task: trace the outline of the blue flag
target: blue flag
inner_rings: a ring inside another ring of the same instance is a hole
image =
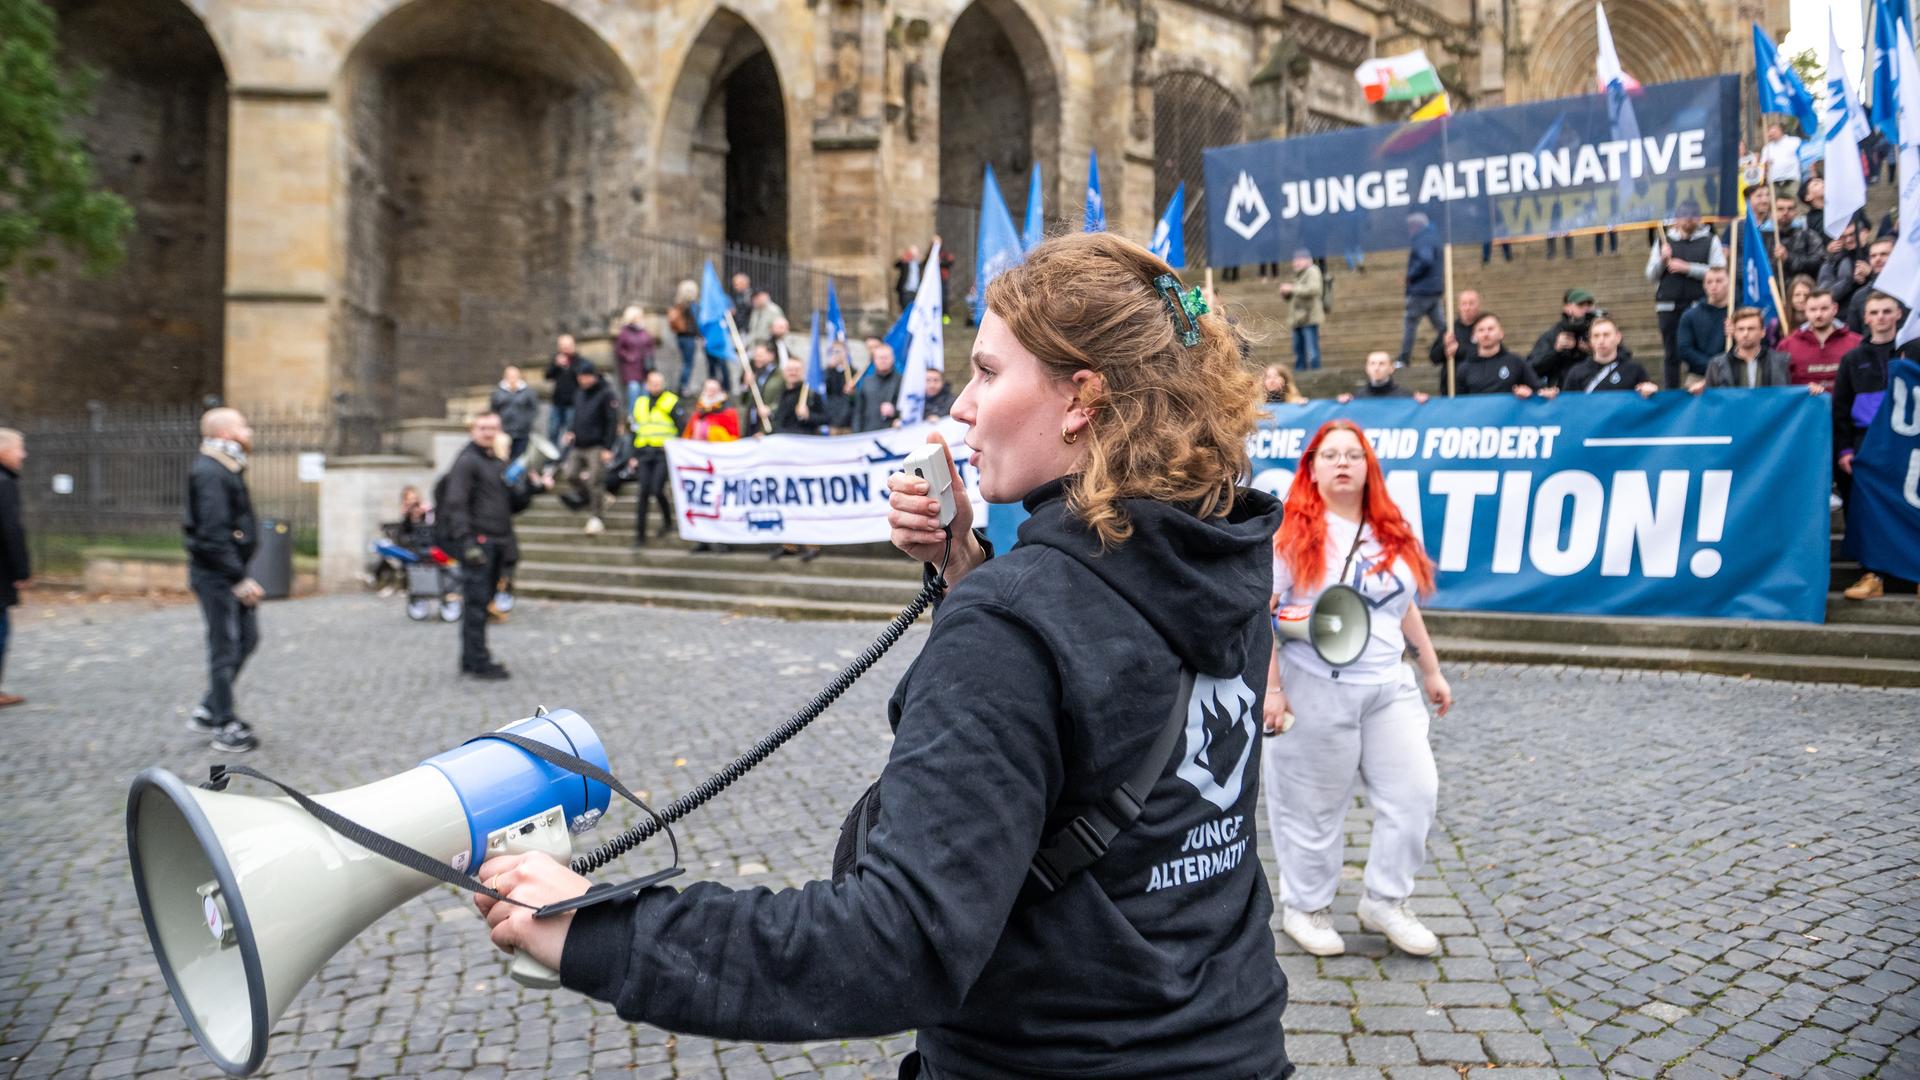
[[[1802,138],[1817,139],[1821,130],[1813,97],[1793,69],[1779,54],[1774,44],[1756,22],[1752,27],[1755,56],[1755,73],[1761,112],[1791,115],[1797,120]]]
[[[713,360],[734,359],[733,347],[725,324],[725,317],[732,309],[732,302],[720,280],[711,261],[705,263],[696,316],[696,321],[703,337],[707,356]]]
[[[1767,253],[1769,249],[1762,237],[1749,207],[1741,225],[1739,280],[1736,307],[1749,306],[1760,309],[1766,319],[1778,322],[1780,313],[1774,299],[1773,278]]]
[[[814,310],[811,319],[810,345],[806,373],[806,383],[813,393],[824,398],[827,392],[827,384],[821,347],[821,318],[819,310]]]
[[[1180,182],[1172,196],[1165,212],[1159,220],[1149,246],[1150,250],[1170,266],[1178,270],[1187,263],[1184,248],[1184,182]]]
[[[1097,151],[1090,151],[1088,176],[1085,206],[1084,231],[1089,232],[1105,231],[1106,226],[1103,198],[1101,192],[1098,166]]]
[[[846,327],[833,281],[829,278],[827,292],[826,325],[829,344],[843,344],[846,340]]]
[[[1888,364],[1887,390],[1856,395],[1853,417],[1867,429],[1853,462],[1852,493],[1847,515],[1846,547],[1867,567],[1907,579],[1920,578],[1920,506],[1912,497],[1915,470],[1920,470],[1920,364],[1895,355]]]
[[[1867,43],[1868,51],[1867,62],[1871,99],[1868,114],[1871,125],[1882,133],[1890,143],[1898,143],[1898,96],[1895,64],[1899,25],[1907,21],[1906,4],[1893,0],[1874,0],[1872,33]],[[1913,31],[1909,24],[1908,29],[1910,39]]]
[[[1023,255],[1021,239],[1015,229],[990,162],[985,168],[977,241],[975,251],[976,262],[973,289],[969,298],[976,324],[981,317],[985,306],[984,294],[991,281],[1006,269],[1020,262]]]
[[[897,364],[906,356],[911,342],[909,323],[911,308],[902,313],[882,337],[883,342],[891,348],[895,355]],[[869,361],[855,381],[856,389],[874,368],[870,357]]]
[[[1023,247],[1029,250],[1044,240],[1045,230],[1041,166],[1037,161],[1031,170],[1025,216],[1021,239]]]

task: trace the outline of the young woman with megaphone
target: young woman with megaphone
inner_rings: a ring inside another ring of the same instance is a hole
[[[1331,589],[1352,589],[1370,609],[1365,641],[1347,650],[1338,667],[1311,640],[1275,638],[1265,702],[1265,781],[1282,891],[1283,931],[1314,956],[1337,955],[1345,945],[1332,923],[1331,905],[1342,867],[1342,829],[1357,777],[1364,786],[1375,816],[1358,915],[1361,927],[1381,933],[1407,954],[1430,955],[1439,947],[1436,937],[1406,910],[1437,805],[1437,772],[1428,740],[1428,715],[1422,696],[1444,716],[1453,701],[1416,602],[1434,587],[1434,566],[1387,492],[1380,466],[1360,427],[1348,420],[1322,424],[1303,452],[1286,501],[1284,521],[1274,541],[1274,605],[1276,612],[1312,606]],[[1421,673],[1421,687],[1401,658],[1410,652]]]
[[[564,985],[614,1003],[621,1017],[715,1038],[796,1042],[917,1030],[917,1051],[901,1064],[903,1077],[1280,1078],[1289,1072],[1280,1023],[1286,992],[1269,923],[1273,906],[1258,857],[1259,705],[1271,656],[1268,571],[1278,500],[1242,487],[1260,391],[1241,363],[1236,332],[1143,247],[1105,232],[1050,238],[989,284],[969,384],[954,405],[988,502],[1023,501],[1030,513],[1015,549],[994,555],[961,496],[945,529],[934,489],[903,474],[889,479],[893,542],[953,585],[888,710],[896,735],[883,775],[849,816],[834,878],[797,889],[657,888],[545,920],[482,898],[494,942],[558,967]],[[477,876],[514,899],[538,905],[582,895],[589,883],[548,857],[490,859]],[[965,492],[947,456],[952,491]]]

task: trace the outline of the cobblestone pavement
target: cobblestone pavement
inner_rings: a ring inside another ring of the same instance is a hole
[[[1364,804],[1350,816],[1349,883],[1336,907],[1350,954],[1316,962],[1281,941],[1291,985],[1287,1044],[1304,1077],[1529,1079],[1548,1076],[1920,1076],[1920,694],[1650,674],[1474,666],[1452,672],[1460,708],[1434,727],[1442,780],[1441,819],[1414,905],[1445,944],[1437,960],[1392,955],[1351,916],[1368,821]],[[241,682],[241,708],[267,742],[247,763],[319,792],[371,781],[542,705],[579,708],[608,739],[617,773],[661,800],[685,790],[772,725],[866,642],[877,626],[780,622],[618,606],[530,604],[492,638],[517,677],[504,685],[456,680],[454,628],[407,623],[397,601],[339,596],[271,605],[262,616],[264,643]],[[143,937],[124,858],[124,788],[137,769],[157,764],[196,780],[214,754],[184,728],[185,707],[200,691],[200,628],[194,607],[115,602],[16,610],[7,684],[32,702],[0,714],[10,737],[0,768],[0,871],[9,893],[0,930],[0,1077],[217,1076],[177,1018]],[[732,1045],[630,1025],[576,995],[525,991],[510,982],[463,895],[442,887],[386,916],[325,966],[276,1027],[264,1076],[890,1077],[910,1037],[799,1045]],[[825,871],[841,815],[886,758],[883,699],[925,635],[918,629],[810,731],[685,824],[679,835],[691,873],[735,884],[792,885]]]

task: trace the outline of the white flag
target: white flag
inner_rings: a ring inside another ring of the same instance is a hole
[[[939,256],[941,248],[937,242],[932,246],[925,264],[927,269],[923,276],[908,317],[909,344],[902,370],[902,379],[896,405],[897,415],[902,424],[920,423],[924,415],[926,374],[929,369],[944,369],[943,318]]]
[[[1827,91],[1822,126],[1825,136],[1824,152],[1825,206],[1823,229],[1830,238],[1837,239],[1866,201],[1866,183],[1858,144],[1871,133],[1865,113],[1854,94],[1842,58],[1842,51],[1829,9],[1829,38]]]
[[[1916,63],[1913,42],[1904,25],[1897,27],[1899,45],[1893,58],[1898,124],[1899,233],[1893,250],[1874,287],[1896,298],[1910,308],[1920,308],[1920,64]],[[1895,340],[1902,344],[1916,336],[1916,321],[1909,320]]]
[[[1596,76],[1601,92],[1606,96],[1611,138],[1633,146],[1639,143],[1640,133],[1630,94],[1633,88],[1630,78],[1620,65],[1603,4],[1596,2],[1597,49],[1596,62]],[[1624,207],[1635,195],[1635,182],[1630,173],[1623,170],[1619,183],[1619,200]]]

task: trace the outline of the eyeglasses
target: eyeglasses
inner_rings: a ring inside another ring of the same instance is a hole
[[[1322,450],[1317,452],[1316,456],[1319,461],[1329,464],[1337,464],[1344,461],[1356,464],[1363,464],[1366,460],[1365,450],[1346,451]]]

